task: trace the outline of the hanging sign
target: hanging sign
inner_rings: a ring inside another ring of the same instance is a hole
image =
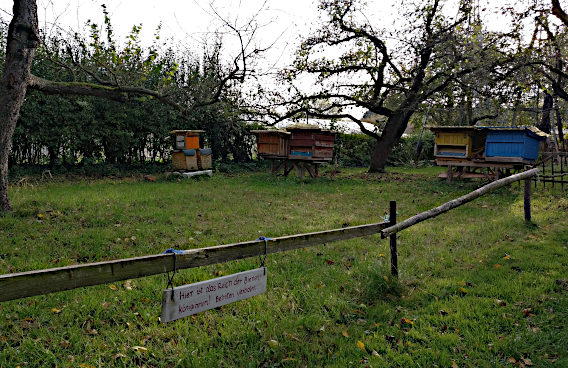
[[[256,269],[196,283],[163,290],[161,322],[167,322],[182,318],[231,303],[261,294],[266,292],[267,284],[267,276],[266,267]]]

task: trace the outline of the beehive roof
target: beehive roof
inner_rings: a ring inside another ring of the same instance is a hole
[[[174,131],[170,131],[169,134],[173,134],[186,133],[201,133],[206,132],[203,130],[172,130]]]

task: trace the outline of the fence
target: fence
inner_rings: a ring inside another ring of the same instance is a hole
[[[396,222],[396,202],[391,201],[389,221],[318,232],[273,238],[265,241],[259,239],[252,241],[154,255],[80,265],[0,275],[0,302],[40,295],[135,278],[170,272],[175,270],[192,268],[281,252],[381,233],[382,238],[389,237],[391,254],[391,274],[398,277],[398,258],[396,246],[396,233],[421,222],[469,202],[495,189],[525,179],[525,219],[530,221],[530,177],[538,175],[539,169],[535,168],[488,184],[468,194],[437,207],[409,218],[399,223]]]
[[[568,184],[568,152],[564,151],[565,152],[548,152],[542,153],[542,157],[541,161],[537,166],[541,168],[541,172],[539,175],[539,181],[542,182],[544,187],[549,183],[553,188],[558,184],[563,190],[565,184]]]

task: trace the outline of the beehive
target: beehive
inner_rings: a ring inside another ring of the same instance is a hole
[[[204,170],[212,168],[212,150],[209,148],[205,148],[197,150],[197,157],[198,165],[201,170]]]
[[[172,152],[172,166],[174,170],[198,170],[200,167],[203,160],[207,169],[212,167],[211,158],[211,150],[208,148],[208,154],[204,154],[202,159],[201,155],[199,135],[205,131],[199,130],[174,130],[169,133],[174,135],[174,149]]]
[[[289,154],[289,138],[292,133],[280,130],[253,130],[252,132],[258,137],[257,150],[259,156],[274,157],[287,157]]]
[[[202,130],[174,130],[169,133],[175,135],[174,144],[173,150],[194,149],[199,149],[200,147],[199,138],[199,134],[205,132]]]
[[[437,158],[470,159],[475,156],[482,157],[485,140],[485,132],[473,127],[448,126],[450,127],[430,127],[430,129],[435,135],[435,142],[434,153]]]
[[[510,127],[506,128],[486,127],[482,128],[487,132],[486,151],[485,155],[487,161],[506,161],[510,162],[519,161],[534,161],[538,159],[539,143],[549,136],[535,127]]]
[[[291,133],[290,140],[290,153],[289,158],[294,159],[302,159],[322,161],[330,161],[333,156],[333,150],[336,132],[322,129],[316,126],[307,125],[288,127],[287,130]]]

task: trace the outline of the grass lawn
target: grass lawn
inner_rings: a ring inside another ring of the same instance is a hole
[[[533,192],[533,223],[523,222],[523,185],[513,184],[398,234],[400,278],[391,278],[388,241],[371,236],[267,256],[268,293],[166,324],[160,323],[162,290],[167,286],[167,275],[162,275],[0,303],[0,367],[360,367],[568,367],[568,249],[568,195],[559,188],[542,190],[541,183]],[[146,182],[137,178],[105,180],[56,180],[12,188],[10,193],[15,212],[0,216],[0,274],[159,253],[168,248],[185,249],[310,232],[382,221],[392,199],[396,200],[401,220],[470,192],[485,183],[475,181],[448,183],[436,179],[437,168],[414,169],[392,168],[385,174],[368,174],[362,169],[347,169],[335,178],[308,179],[273,177],[265,173],[217,174],[210,179]],[[173,282],[177,286],[259,267],[259,259],[250,259],[177,272]]]

